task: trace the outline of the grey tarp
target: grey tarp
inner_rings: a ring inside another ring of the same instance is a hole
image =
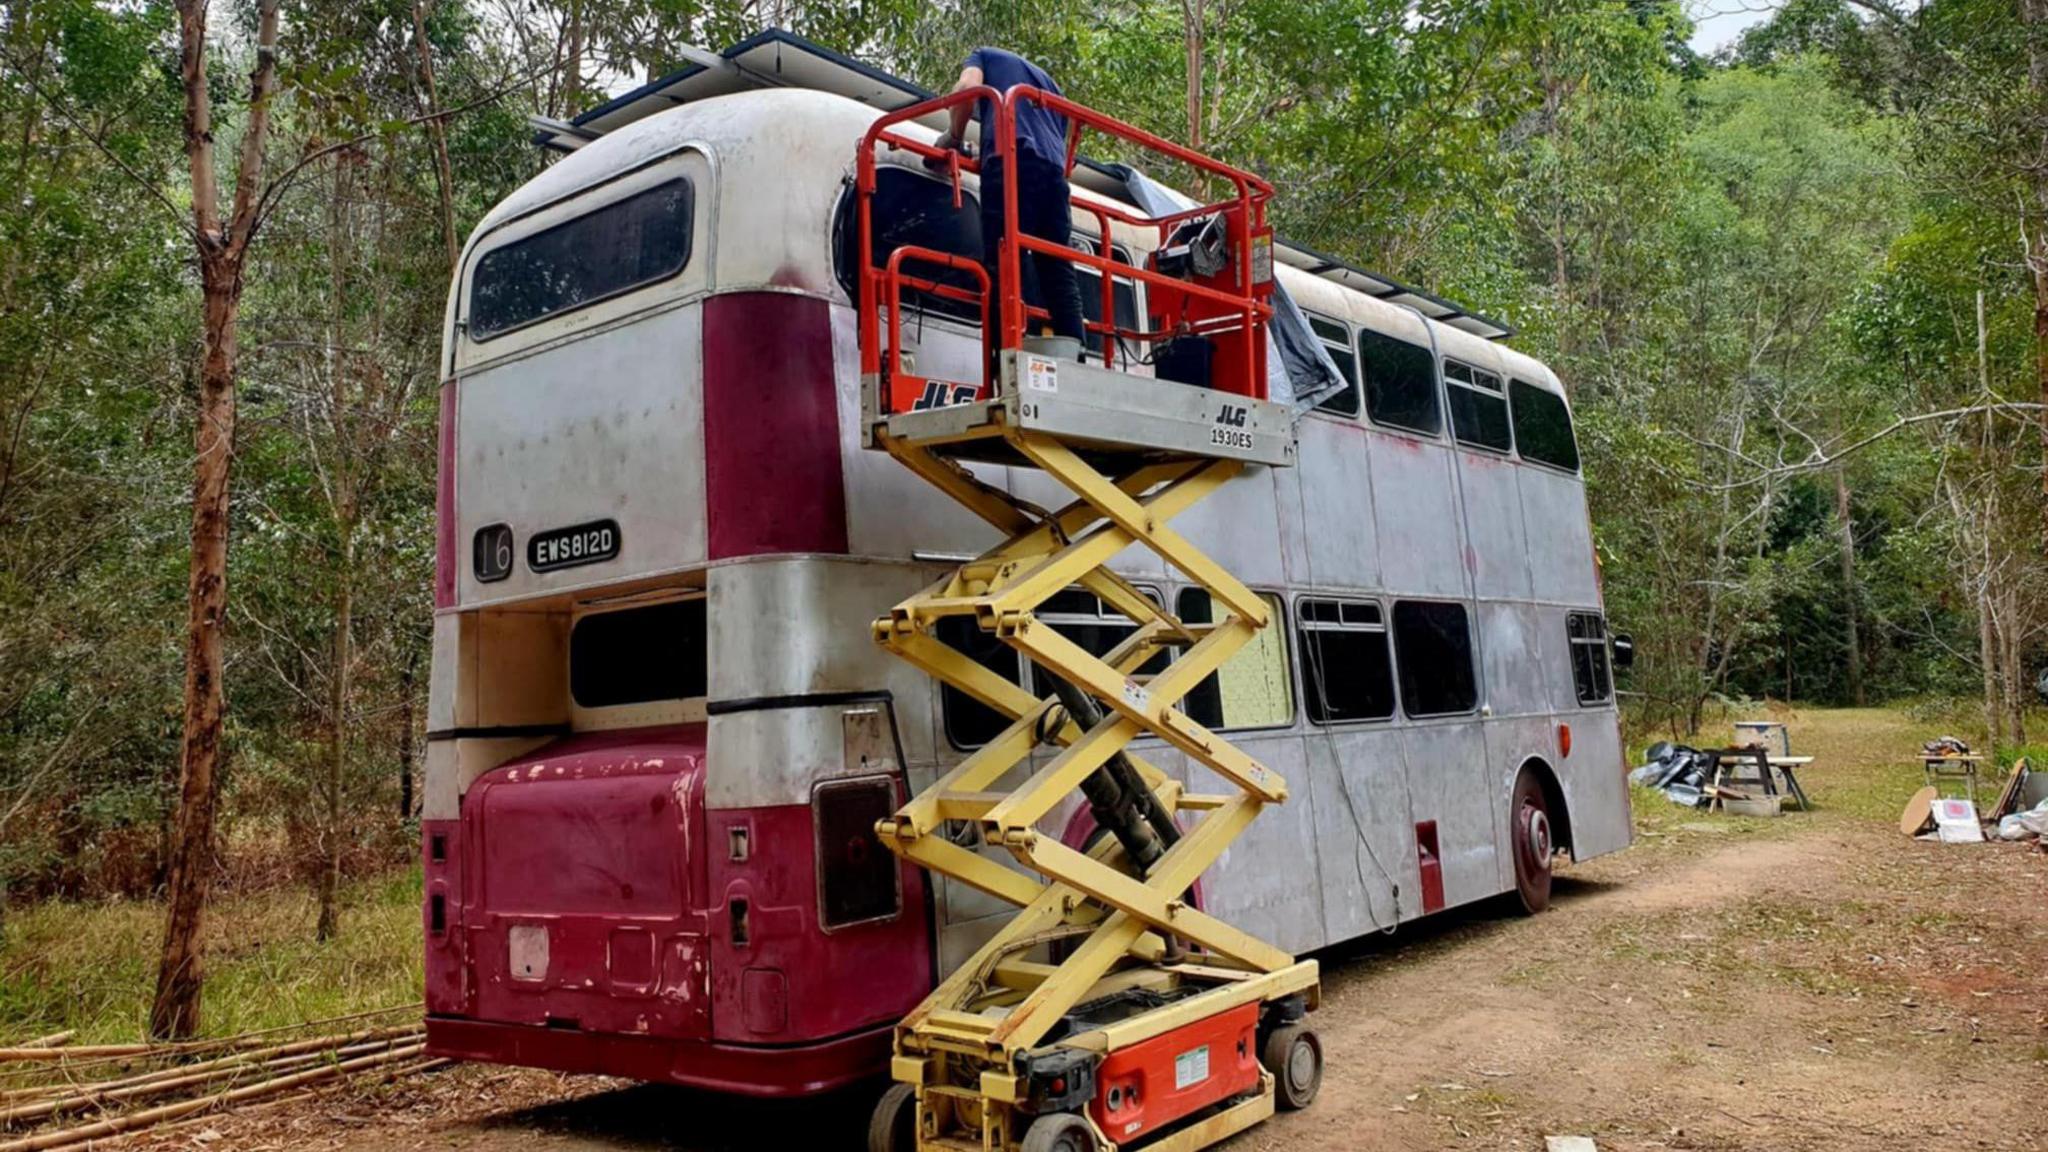
[[[1274,317],[1268,327],[1268,399],[1288,405],[1297,415],[1350,386],[1311,328],[1306,317],[1276,275],[1273,296]],[[1113,164],[1103,166],[1110,174],[1124,181],[1132,203],[1151,216],[1163,216],[1199,206],[1193,201],[1127,165]]]

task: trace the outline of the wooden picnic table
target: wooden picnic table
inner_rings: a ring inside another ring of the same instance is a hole
[[[1719,805],[1718,789],[1724,784],[1760,784],[1766,796],[1775,797],[1779,795],[1773,774],[1783,777],[1789,794],[1795,799],[1801,811],[1810,811],[1810,804],[1796,776],[1795,769],[1811,764],[1814,758],[1810,756],[1771,756],[1761,743],[1705,751],[1713,766],[1712,787],[1715,791],[1710,810]],[[1754,780],[1738,777],[1728,770],[1744,765],[1753,766],[1757,772]]]

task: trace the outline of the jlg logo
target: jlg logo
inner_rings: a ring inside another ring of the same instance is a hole
[[[1244,427],[1248,419],[1248,407],[1226,404],[1220,410],[1215,423],[1220,426]]]
[[[912,411],[923,411],[971,402],[979,390],[976,384],[956,383],[935,379],[927,379],[924,391],[913,404]]]

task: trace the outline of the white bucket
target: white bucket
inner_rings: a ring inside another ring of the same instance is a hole
[[[1081,341],[1070,337],[1054,336],[1027,336],[1022,338],[1022,348],[1027,352],[1056,359],[1072,361],[1080,360],[1083,346]]]

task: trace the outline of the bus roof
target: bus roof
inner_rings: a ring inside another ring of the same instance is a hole
[[[927,89],[782,29],[769,28],[723,50],[586,111],[569,123],[539,125],[534,143],[559,151],[573,151],[594,139],[655,114],[683,104],[768,87],[792,87],[830,92],[886,112],[934,97]],[[1513,336],[1513,328],[1442,298],[1281,237],[1276,246],[1276,258],[1288,266],[1333,281],[1353,291],[1413,309],[1438,322],[1488,340],[1504,340]],[[1108,195],[1122,196],[1121,181],[1084,156],[1079,162],[1091,171],[1076,174],[1076,182]],[[934,115],[926,125],[937,131],[944,127]]]

